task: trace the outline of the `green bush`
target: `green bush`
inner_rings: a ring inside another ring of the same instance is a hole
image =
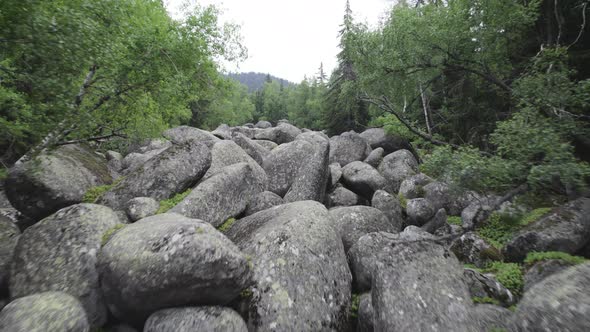
[[[523,274],[520,265],[515,263],[494,262],[489,265],[490,266],[482,271],[488,273],[493,273],[498,281],[505,287],[511,291],[514,296],[519,297],[522,295],[524,284]]]
[[[177,194],[171,198],[164,200],[160,201],[160,206],[156,214],[160,214],[166,212],[178,204],[191,193],[192,189],[189,189],[185,191],[185,192]]]
[[[528,253],[524,261],[525,265],[531,265],[537,262],[548,260],[561,260],[573,264],[581,264],[587,261],[587,259],[583,257],[577,256],[573,256],[567,253],[563,252],[552,251],[550,252],[532,252]]]

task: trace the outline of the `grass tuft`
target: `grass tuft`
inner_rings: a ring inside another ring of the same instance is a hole
[[[222,232],[226,232],[227,231],[232,227],[236,220],[235,218],[229,218],[222,224],[218,227],[218,230]]]
[[[577,264],[581,264],[587,261],[587,259],[583,257],[578,256],[574,256],[564,252],[551,251],[549,252],[532,252],[528,253],[524,261],[525,265],[532,265],[537,262],[549,260],[561,260],[575,265]]]
[[[177,194],[171,198],[164,200],[160,201],[160,206],[156,214],[160,214],[166,212],[178,204],[191,193],[192,189],[189,189],[185,191],[185,192]]]

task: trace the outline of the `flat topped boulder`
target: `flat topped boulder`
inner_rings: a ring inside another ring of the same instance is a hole
[[[5,183],[6,195],[12,205],[23,214],[35,220],[39,220],[51,214],[64,207],[82,202],[86,191],[93,187],[112,183],[112,178],[108,169],[106,160],[82,145],[66,145],[44,153],[27,162],[14,166],[10,171]]]
[[[397,135],[389,134],[382,128],[369,128],[361,133],[360,136],[368,142],[373,149],[382,148],[386,154],[387,154],[403,149],[413,151],[411,144],[405,139]]]
[[[314,145],[304,140],[297,140],[290,143],[282,144],[270,152],[264,160],[263,167],[268,176],[268,190],[282,197],[288,192],[298,175],[302,166],[314,156]]]
[[[378,168],[378,169],[382,176],[386,178],[390,183],[392,192],[398,192],[401,184],[404,180],[416,174],[418,170],[418,162],[409,150],[399,150],[385,156]]]
[[[358,134],[354,131],[350,131],[334,137],[330,138],[330,163],[338,163],[343,167],[354,161],[363,161],[370,154],[371,148],[367,142]]]
[[[283,122],[274,127],[263,129],[259,129],[254,132],[254,138],[258,140],[267,140],[272,141],[278,144],[288,143],[294,141],[297,136],[302,133],[300,129],[288,123]]]
[[[247,332],[247,326],[239,314],[230,308],[218,306],[203,306],[201,307],[187,307],[164,309],[156,312],[151,315],[144,326],[144,332],[161,332],[165,331],[184,332],[207,331],[218,332]]]

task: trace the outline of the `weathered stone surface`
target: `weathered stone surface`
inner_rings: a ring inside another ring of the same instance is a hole
[[[186,218],[180,215],[167,213],[146,218],[129,225],[115,233],[102,248],[99,260],[99,269],[101,277],[101,287],[110,310],[115,316],[126,321],[141,322],[150,314],[157,310],[174,306],[226,304],[235,298],[249,284],[250,272],[246,256],[228,239],[209,224],[199,220]]]
[[[265,129],[261,129],[255,132],[254,138],[261,140],[269,140],[274,142],[280,145],[281,144],[288,143],[294,141],[297,136],[301,134],[301,130],[287,123],[280,123],[275,127]]]
[[[342,179],[344,184],[350,189],[356,193],[370,200],[375,192],[376,190],[389,190],[388,181],[382,176],[381,176],[377,170],[371,166],[361,161],[353,161],[342,168]]]
[[[496,278],[491,274],[484,274],[472,269],[466,268],[463,273],[467,286],[468,286],[471,297],[482,298],[489,298],[494,299],[505,306],[508,307],[516,303],[516,299],[510,290],[509,290],[496,280]]]
[[[187,143],[194,140],[198,142],[213,141],[219,141],[219,138],[215,136],[209,132],[196,128],[187,126],[181,126],[166,130],[163,134],[164,137],[177,144],[182,144]]]
[[[353,131],[351,131],[330,138],[330,163],[338,162],[342,167],[354,161],[362,161],[368,156],[371,151],[371,148],[367,142],[358,134]]]
[[[360,299],[358,307],[357,332],[374,332],[374,327],[373,321],[374,319],[373,314],[373,310],[371,293],[365,293],[360,296]]]
[[[106,160],[101,158],[86,148],[78,145],[66,145],[38,156],[32,160],[13,167],[10,171],[5,183],[6,194],[12,205],[23,214],[37,221],[64,207],[82,202],[84,195],[89,188],[96,186],[110,184],[112,179],[106,164]]]
[[[342,176],[342,168],[339,163],[333,163],[329,165],[330,173],[331,188],[334,188],[336,185],[340,180]]]
[[[407,215],[407,222],[409,225],[422,226],[427,222],[434,216],[436,211],[432,205],[429,201],[423,198],[415,198],[407,201],[406,211]]]
[[[330,194],[328,198],[329,207],[345,206],[366,205],[366,200],[353,192],[341,186],[339,186],[333,190]]]
[[[364,161],[366,163],[370,165],[375,168],[377,168],[382,161],[384,156],[384,152],[383,148],[378,148],[374,149],[367,157]]]
[[[562,271],[574,265],[574,264],[568,262],[563,260],[552,259],[552,260],[541,261],[536,263],[528,268],[524,276],[524,290],[525,292],[533,286],[549,276]]]
[[[401,205],[398,198],[383,190],[377,190],[373,196],[371,203],[371,206],[380,210],[384,213],[389,220],[393,227],[393,233],[401,232],[404,223]]]
[[[84,310],[78,301],[73,297],[65,293],[59,292],[45,292],[17,299],[4,307],[0,313],[0,331],[13,332],[46,332],[50,331],[69,332],[88,332],[90,329]]]
[[[246,208],[252,197],[264,190],[264,186],[266,182],[266,177],[259,177],[254,170],[252,163],[238,163],[224,168],[223,167],[222,171],[202,182],[185,198],[179,204],[172,208],[169,212],[175,212],[190,218],[201,219],[217,227],[230,218],[240,215]]]
[[[503,257],[500,251],[488,243],[474,232],[469,232],[452,241],[450,249],[457,257],[460,261],[466,264],[472,264],[480,268],[483,268],[490,263],[494,261],[503,260]]]
[[[423,187],[424,197],[430,201],[436,210],[443,208],[448,211],[450,210],[450,206],[453,200],[449,186],[439,181],[435,181],[428,184]]]
[[[340,207],[329,210],[333,222],[332,224],[341,237],[346,252],[357,242],[360,237],[366,234],[374,232],[386,232],[393,233],[397,231],[385,215],[379,210],[375,208],[366,206],[352,206],[350,207]]]
[[[247,332],[247,326],[239,314],[232,309],[218,306],[205,306],[201,307],[191,307],[164,309],[156,312],[151,315],[146,322],[143,331],[146,332],[193,332],[197,331],[218,332]]]
[[[250,201],[244,213],[245,217],[253,214],[270,208],[284,203],[283,199],[279,196],[274,193],[268,191],[264,191],[254,196]]]
[[[320,202],[324,201],[325,197],[328,180],[329,180],[330,172],[328,165],[329,157],[329,146],[327,142],[315,143],[313,146],[313,153],[310,158],[304,161],[301,166],[298,173],[294,179],[292,184],[288,191],[284,197],[285,202],[291,202],[308,200],[312,200]]]
[[[407,150],[399,150],[385,156],[378,168],[379,172],[390,182],[392,192],[398,192],[402,181],[417,173],[418,167],[418,163],[412,154]]]
[[[477,304],[471,310],[472,318],[475,325],[475,331],[483,331],[487,332],[502,331],[509,331],[510,323],[512,320],[513,312],[505,308],[496,305],[488,304]]]
[[[266,121],[258,121],[255,126],[255,128],[265,129],[267,128],[271,128],[272,126],[272,124],[270,122]]]
[[[150,139],[145,142],[139,147],[137,151],[141,153],[146,153],[151,151],[156,150],[162,151],[172,146],[172,142],[166,139],[161,138],[158,138],[154,139]]]
[[[232,139],[232,132],[230,127],[226,124],[220,124],[215,130],[211,132],[211,134],[221,139],[228,140]]]
[[[407,199],[419,198],[424,196],[424,191],[423,187],[434,180],[422,173],[418,173],[407,178],[401,182],[399,189],[399,194],[403,195]]]
[[[13,256],[16,244],[21,234],[20,230],[18,228],[10,219],[0,215],[0,295],[8,286],[8,281],[10,266],[13,260]]]
[[[298,140],[290,143],[283,144],[272,150],[263,163],[263,167],[268,176],[268,190],[277,194],[283,198],[297,177],[302,165],[312,158],[314,151],[314,145],[304,140]]]
[[[133,222],[155,214],[159,208],[159,203],[152,198],[148,197],[137,197],[130,200],[126,203],[125,210],[127,216],[130,221]]]
[[[97,202],[119,210],[124,209],[125,203],[136,197],[150,197],[158,201],[166,199],[191,187],[205,174],[211,163],[211,155],[209,150],[204,144],[193,142],[173,146],[147,162],[128,175],[115,186],[100,197]]]
[[[325,134],[321,132],[311,131],[306,131],[308,132],[303,132],[296,137],[296,140],[305,140],[313,144],[322,144],[329,143],[329,137]]]
[[[506,258],[511,261],[520,261],[524,259],[527,253],[534,251],[538,252],[553,251],[560,251],[573,254],[584,247],[589,242],[590,236],[590,198],[579,198],[560,207],[541,219],[527,226],[516,235],[503,249],[503,253]]]
[[[274,142],[267,140],[254,140],[254,142],[269,150],[269,151],[275,149],[279,145]]]
[[[462,227],[468,230],[474,229],[478,225],[483,222],[496,205],[497,200],[498,201],[499,197],[491,195],[486,197],[474,196],[471,198],[471,202],[462,210],[461,215],[462,223]]]
[[[143,165],[149,160],[157,156],[168,149],[170,147],[165,147],[160,149],[151,150],[144,153],[133,152],[128,154],[121,162],[121,168],[120,173],[125,175],[131,173]]]
[[[33,225],[37,220],[32,219],[22,214],[17,210],[13,208],[0,208],[0,219],[2,219],[10,222],[17,226],[20,231],[22,232],[27,228]]]
[[[530,288],[518,304],[511,331],[587,331],[590,327],[590,285],[590,263],[585,263],[567,269],[559,273],[550,276]]]
[[[109,230],[119,224],[119,220],[116,214],[108,207],[92,204],[79,204],[62,209],[27,229],[21,236],[16,247],[9,280],[11,298],[16,298],[47,291],[62,291],[78,298],[84,307],[91,325],[95,327],[101,326],[106,321],[107,313],[103,298],[99,288],[99,277],[96,265],[103,235]]]
[[[430,220],[423,225],[422,224],[421,229],[432,234],[434,234],[437,230],[446,225],[447,217],[447,215],[445,209],[441,208],[435,214]]]
[[[330,215],[324,206],[314,201],[305,201],[281,205],[238,220],[228,232],[228,237],[240,246],[245,253],[251,256],[255,282],[252,291],[248,324],[249,330],[270,331],[298,331],[343,330],[348,318],[348,312],[350,305],[350,289],[351,277],[341,240],[331,226]]]
[[[240,147],[254,160],[262,167],[264,159],[269,153],[269,149],[266,148],[259,144],[255,141],[250,139],[244,135],[240,133],[235,133],[232,138],[235,143]]]
[[[225,167],[239,163],[243,163],[244,162],[250,164],[253,171],[254,171],[256,178],[262,179],[266,178],[266,174],[262,167],[239,146],[235,142],[228,140],[224,140],[215,143],[211,149],[211,165],[202,179],[207,179],[214,175],[223,171]]]
[[[413,151],[411,144],[406,140],[398,136],[394,135],[387,134],[383,128],[370,128],[361,133],[360,136],[368,142],[372,149],[383,148],[386,154],[394,152],[398,150],[405,149],[411,151]]]
[[[352,246],[348,253],[349,260],[355,286],[358,291],[366,291],[370,290],[374,271],[383,265],[382,260],[391,255],[391,251],[398,243],[409,242],[427,239],[435,239],[432,235],[414,226],[409,226],[400,233],[394,234],[383,232],[370,233],[363,236]]]
[[[472,304],[467,288],[462,281],[462,267],[454,255],[440,245],[429,241],[400,243],[390,250],[392,255],[382,260],[383,265],[376,269],[373,276],[372,301],[374,312],[375,331],[474,331],[470,311]]]

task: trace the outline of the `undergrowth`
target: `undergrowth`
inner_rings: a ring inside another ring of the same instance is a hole
[[[514,215],[498,212],[493,212],[484,225],[477,230],[478,235],[480,236],[497,248],[501,248],[512,239],[514,233],[526,226],[538,220],[547,214],[553,209],[549,208],[539,208],[522,215]]]
[[[177,194],[171,198],[164,200],[160,201],[160,206],[156,214],[160,214],[166,212],[178,204],[191,193],[192,189],[189,189],[185,191],[185,192]]]
[[[561,260],[575,265],[577,264],[581,264],[587,261],[585,257],[575,256],[562,252],[550,251],[552,252],[532,252],[528,253],[524,261],[525,265],[532,265],[537,262],[549,260]]]

